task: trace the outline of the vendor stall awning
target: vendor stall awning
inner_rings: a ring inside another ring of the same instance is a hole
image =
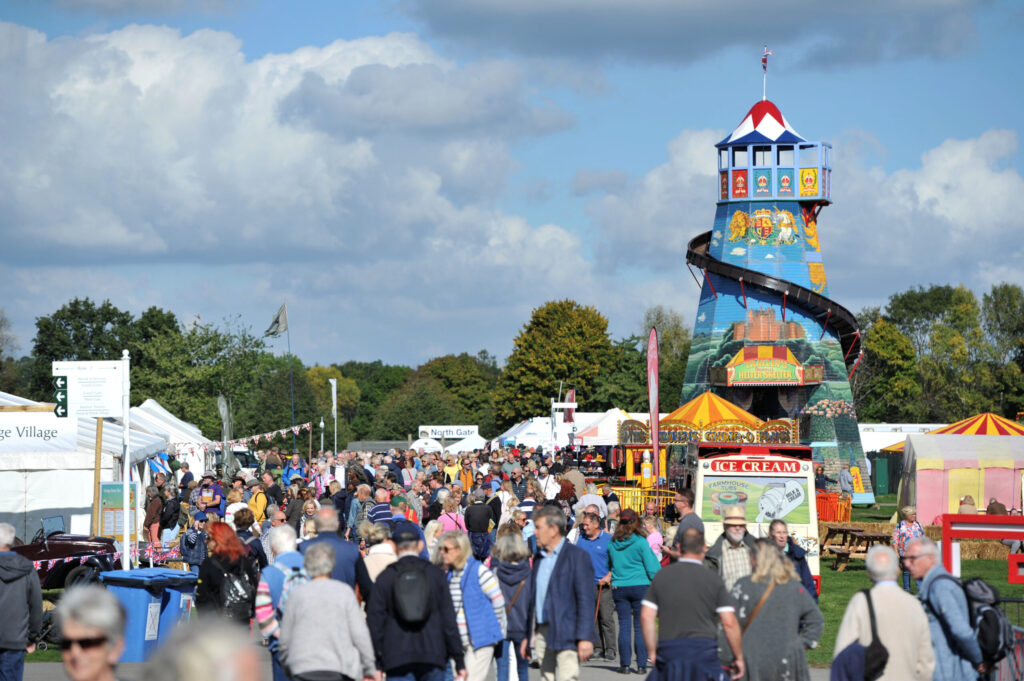
[[[985,412],[929,432],[928,435],[1002,435],[1019,436],[1024,435],[1024,426],[994,413]],[[904,452],[905,441],[883,448],[882,452]]]

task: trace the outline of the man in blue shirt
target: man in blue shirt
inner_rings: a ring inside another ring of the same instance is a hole
[[[534,634],[534,654],[539,661],[542,681],[576,681],[579,677],[580,664],[587,661],[593,652],[594,572],[590,557],[584,550],[566,541],[566,518],[560,506],[544,504],[535,511],[535,534],[540,551],[535,558],[533,566],[534,578],[529,595],[527,621],[528,630]],[[528,657],[529,635],[521,642],[521,652],[524,658]]]
[[[282,481],[286,487],[290,484],[293,478],[297,477],[305,480],[307,473],[307,468],[305,463],[297,452],[291,458],[287,465],[286,465],[282,474]]]
[[[961,586],[939,563],[937,545],[929,537],[920,537],[907,544],[903,560],[912,576],[920,582],[919,598],[927,614],[935,658],[934,681],[973,681],[988,671],[988,665],[983,661],[981,651],[972,629],[967,601]]]
[[[601,529],[601,522],[598,514],[590,510],[582,514],[580,524],[581,531],[577,543],[590,557],[593,566],[598,615],[594,657],[598,659],[615,660],[618,656],[616,651],[617,641],[617,619],[610,587],[611,573],[608,567],[608,551],[611,535]]]

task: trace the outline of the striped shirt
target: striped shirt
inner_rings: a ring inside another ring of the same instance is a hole
[[[482,591],[490,600],[502,631],[506,631],[507,622],[504,601],[499,582],[492,571],[481,563],[479,570],[479,580]],[[449,587],[463,648],[470,646],[470,640],[461,587],[461,579],[463,575],[464,569],[451,571]]]

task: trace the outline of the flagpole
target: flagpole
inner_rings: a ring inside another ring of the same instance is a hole
[[[763,92],[762,101],[766,101],[766,69],[763,73]]]
[[[288,353],[289,373],[291,400],[292,435],[293,441],[293,453],[297,453],[297,442],[296,435],[294,430],[295,426],[295,405],[294,386],[292,364],[293,364],[290,346],[290,324],[286,329]]]

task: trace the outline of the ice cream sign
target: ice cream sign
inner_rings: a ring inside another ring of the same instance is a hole
[[[753,473],[762,474],[766,473],[799,474],[801,465],[800,461],[780,460],[738,460],[734,459],[718,460],[713,459],[709,462],[711,472],[718,473]]]

